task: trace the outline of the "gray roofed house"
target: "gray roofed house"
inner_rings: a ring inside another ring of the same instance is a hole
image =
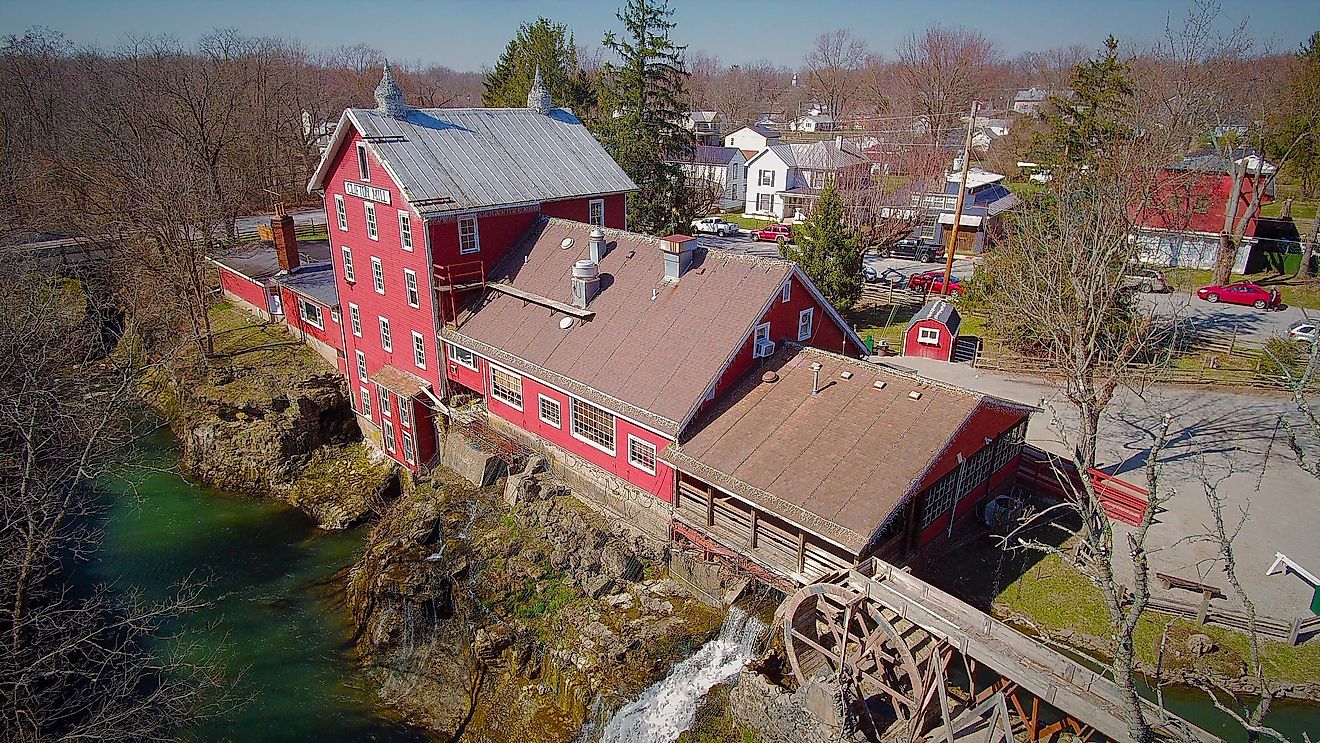
[[[229,251],[209,257],[211,261],[255,282],[264,282],[280,272],[278,258],[273,244],[267,241],[253,240],[242,244]],[[299,240],[298,249],[301,266],[306,267],[320,263],[327,263],[330,259],[330,243],[325,240]]]
[[[927,320],[933,320],[945,326],[952,333],[956,335],[961,323],[960,315],[952,303],[944,300],[936,300],[927,303],[912,317],[908,324],[909,329],[919,322]]]
[[[869,161],[856,146],[846,140],[841,143],[835,140],[807,144],[801,143],[771,145],[768,150],[775,152],[785,163],[791,167],[824,170],[831,170],[864,164],[869,165]]]
[[[335,272],[332,263],[326,261],[307,265],[301,265],[292,272],[275,277],[275,282],[288,288],[295,293],[331,308],[339,307],[339,303]]]
[[[409,109],[396,117],[375,109],[347,109],[339,121],[332,143],[308,185],[309,193],[322,188],[330,170],[332,157],[351,130],[356,130],[395,180],[409,203],[423,216],[585,197],[634,190],[638,187],[609,156],[582,123],[569,110],[555,108],[544,114],[528,108],[488,109]]]

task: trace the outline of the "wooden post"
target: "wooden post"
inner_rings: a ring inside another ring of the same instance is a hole
[[[707,527],[713,527],[714,515],[714,503],[713,488],[708,485],[705,488],[707,498],[706,509],[706,523]]]
[[[1208,589],[1202,590],[1202,600],[1199,607],[1197,617],[1197,622],[1200,626],[1206,624],[1210,600],[1213,592]]]
[[[676,471],[675,473],[673,503],[674,511],[676,512],[680,511],[681,491],[682,491],[681,482],[682,475]]]
[[[799,531],[797,565],[797,572],[803,575],[805,563],[805,531]]]
[[[751,510],[751,528],[750,545],[752,549],[756,549],[758,546],[758,525],[759,521],[757,509],[754,506]]]

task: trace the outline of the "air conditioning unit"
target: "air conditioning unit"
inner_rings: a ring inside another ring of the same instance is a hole
[[[754,357],[766,357],[774,354],[775,350],[775,342],[768,339],[761,339],[756,341]]]

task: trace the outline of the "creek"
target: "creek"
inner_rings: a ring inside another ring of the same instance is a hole
[[[140,443],[146,461],[101,484],[109,501],[103,544],[95,559],[86,566],[87,578],[125,590],[136,587],[150,600],[165,599],[181,580],[206,581],[204,597],[213,603],[164,628],[166,634],[177,631],[203,655],[218,652],[224,677],[232,683],[238,703],[188,732],[197,741],[381,741],[396,742],[428,740],[421,733],[374,715],[369,682],[356,673],[349,618],[342,607],[342,572],[363,548],[364,531],[324,532],[297,510],[270,499],[227,494],[202,488],[171,472],[178,465],[178,451],[164,428]]]

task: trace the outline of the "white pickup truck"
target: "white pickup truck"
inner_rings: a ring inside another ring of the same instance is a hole
[[[696,220],[691,223],[692,229],[697,233],[712,234],[722,236],[728,236],[740,234],[738,225],[729,222],[719,217],[707,217]]]

